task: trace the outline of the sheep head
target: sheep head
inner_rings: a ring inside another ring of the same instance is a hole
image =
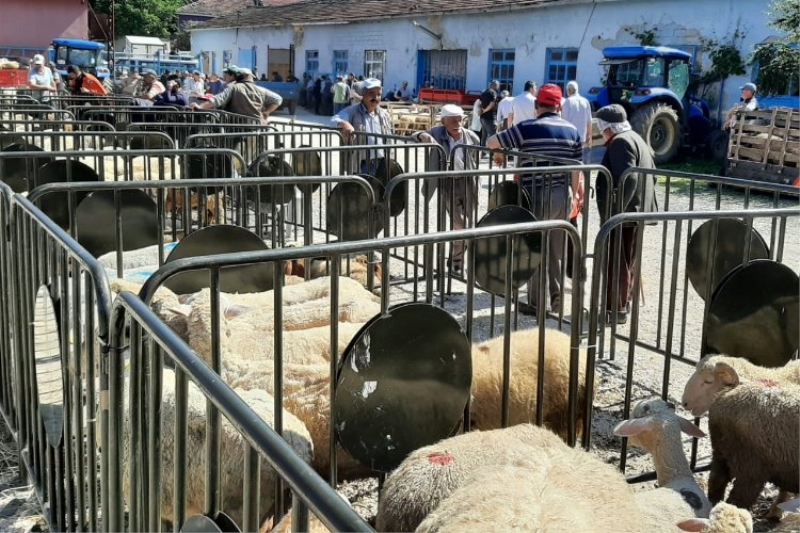
[[[737,386],[739,382],[738,372],[731,366],[723,362],[714,363],[705,358],[699,363],[695,372],[688,381],[683,392],[682,401],[683,407],[688,410],[695,416],[701,416],[707,412],[717,394],[724,389]]]
[[[709,518],[691,518],[677,523],[676,525],[681,531],[690,532],[711,532],[740,533],[753,533],[753,521],[752,516],[749,511],[737,507],[720,501],[711,511]]]
[[[693,437],[704,437],[705,433],[689,421],[677,415],[673,404],[667,402],[658,397],[639,401],[634,407],[631,418],[619,423],[614,429],[614,435],[628,437],[633,445],[646,449],[652,453],[655,449],[655,444],[665,432],[671,432],[677,439],[681,431]]]

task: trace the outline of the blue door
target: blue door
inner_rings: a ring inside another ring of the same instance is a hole
[[[256,64],[256,53],[255,48],[250,48],[246,49],[239,49],[238,56],[238,61],[237,66],[244,68],[254,69]]]

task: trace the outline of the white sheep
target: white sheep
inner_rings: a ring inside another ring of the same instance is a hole
[[[545,429],[529,424],[520,424],[507,428],[488,431],[472,431],[419,449],[411,453],[387,478],[381,493],[376,521],[377,531],[412,531],[443,501],[455,490],[467,483],[474,471],[482,467],[497,467],[541,455],[543,457],[569,449],[557,435]]]
[[[711,505],[706,495],[698,484],[690,468],[681,443],[681,432],[697,438],[705,437],[705,433],[689,421],[677,415],[672,405],[659,398],[652,398],[638,402],[634,407],[631,418],[620,423],[614,429],[615,435],[629,438],[631,444],[645,449],[652,455],[657,475],[657,480],[659,487],[672,490],[681,495],[697,517],[705,518],[709,516]]]
[[[748,509],[756,500],[766,482],[770,482],[787,492],[797,493],[800,488],[798,473],[800,469],[800,442],[797,437],[800,432],[800,386],[788,383],[780,383],[772,379],[744,380],[732,366],[724,362],[716,362],[714,369],[714,376],[710,383],[702,387],[702,394],[694,395],[689,402],[684,394],[684,404],[697,417],[708,411],[709,419],[709,430],[712,446],[712,459],[708,493],[711,503],[722,501],[729,481],[734,478],[734,485],[727,502]]]
[[[501,336],[473,346],[472,354],[473,382],[472,386],[471,423],[473,428],[483,430],[500,428],[501,422],[501,404],[503,381],[503,345],[505,339]],[[539,332],[538,328],[512,332],[510,342],[511,373],[509,403],[509,425],[535,421],[538,372]],[[544,425],[557,433],[566,440],[569,425],[568,412],[568,394],[571,344],[569,335],[554,329],[546,329],[544,349],[545,370],[544,383]],[[581,349],[579,366],[577,408],[577,436],[581,435],[585,418],[584,407],[586,403],[586,351]]]
[[[680,522],[676,525],[681,531],[703,533],[753,533],[753,521],[752,516],[748,511],[723,502],[720,502],[711,509],[709,518],[692,518]]]
[[[157,244],[141,248],[122,252],[122,267],[123,271],[145,267],[150,267],[157,270],[159,264],[158,257],[160,246]],[[117,267],[117,261],[118,251],[111,251],[97,258],[100,265],[109,270],[116,271]],[[177,243],[168,243],[164,245],[164,259],[168,256]]]
[[[181,459],[186,461],[186,515],[203,514],[205,505],[206,445],[206,398],[194,384],[189,381],[187,408],[188,431],[185,456]],[[223,415],[220,444],[221,454],[221,508],[238,524],[242,524],[243,501],[244,452],[247,441]],[[174,434],[176,397],[175,392],[175,373],[168,369],[164,369],[161,409],[162,493],[160,512],[162,520],[171,522],[174,518]],[[314,453],[312,442],[305,425],[289,413],[283,413],[283,436],[301,459],[310,463]],[[247,391],[237,390],[237,394],[268,424],[272,425],[274,418],[274,399],[264,391]],[[261,460],[259,481],[260,491],[259,508],[263,514],[269,511],[274,501],[275,472],[266,460]],[[130,456],[130,438],[128,405],[125,405],[125,458]],[[124,481],[130,476],[129,463],[126,459],[123,469]],[[129,485],[127,481],[123,485],[126,498],[130,498]]]

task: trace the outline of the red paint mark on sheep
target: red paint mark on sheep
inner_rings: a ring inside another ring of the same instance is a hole
[[[444,452],[434,452],[427,456],[430,463],[440,466],[450,465],[454,460],[454,458],[451,454]]]
[[[778,387],[779,383],[776,381],[771,379],[765,378],[757,381],[765,387],[769,388],[773,388]]]

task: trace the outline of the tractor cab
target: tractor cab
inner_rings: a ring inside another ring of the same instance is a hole
[[[642,46],[626,46],[622,47],[608,47],[603,50],[604,59],[599,64],[605,68],[604,86],[590,88],[587,97],[594,111],[606,105],[616,103],[625,107],[631,125],[649,143],[655,154],[656,163],[666,163],[674,156],[685,141],[691,144],[702,144],[711,132],[710,111],[706,103],[689,94],[691,67],[691,55],[685,51],[664,47]]]
[[[60,39],[53,39],[50,49],[50,60],[60,75],[65,76],[67,67],[72,64],[77,65],[82,70],[90,73],[102,81],[109,77],[110,73],[107,49],[105,44],[99,42],[77,39]]]

